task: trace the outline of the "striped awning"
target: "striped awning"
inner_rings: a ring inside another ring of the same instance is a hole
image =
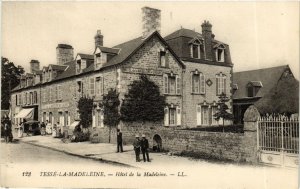
[[[33,119],[34,109],[32,108],[25,108],[27,109],[23,109],[14,117],[16,118],[31,119]]]

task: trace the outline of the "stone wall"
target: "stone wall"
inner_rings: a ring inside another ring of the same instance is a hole
[[[124,144],[132,144],[136,134],[140,135],[145,134],[149,141],[150,149],[155,144],[154,139],[154,135],[159,135],[162,141],[162,149],[173,152],[192,152],[196,154],[206,154],[212,157],[222,160],[229,160],[237,162],[245,162],[256,163],[257,161],[256,154],[254,153],[256,149],[256,138],[252,136],[257,132],[249,131],[248,130],[243,133],[233,133],[211,132],[184,130],[182,130],[176,127],[164,127],[162,123],[123,123],[122,131]],[[108,143],[108,127],[103,128],[94,128],[97,134],[100,142]],[[116,144],[116,129],[113,129],[111,135],[111,142]]]

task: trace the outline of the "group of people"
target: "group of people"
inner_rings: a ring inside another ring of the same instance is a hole
[[[148,140],[147,140],[145,135],[143,133],[142,138],[141,140],[139,136],[140,135],[136,135],[133,144],[134,149],[136,158],[136,162],[140,162],[141,161],[140,156],[141,151],[143,155],[143,161],[146,162],[150,162],[149,153],[149,144]],[[123,152],[123,148],[122,133],[119,128],[118,130],[117,128],[117,153],[120,152],[122,153]]]
[[[141,161],[140,158],[140,152],[142,152],[143,156],[143,161],[146,162],[146,158],[147,158],[147,162],[150,162],[149,155],[149,145],[148,141],[143,133],[142,138],[141,140],[138,134],[137,136],[136,134],[135,138],[136,138],[134,142],[133,141],[134,152],[135,150],[136,160],[137,162]]]
[[[12,125],[10,120],[7,115],[6,115],[2,121],[1,121],[3,132],[4,138],[6,143],[14,141],[13,140],[12,129]]]

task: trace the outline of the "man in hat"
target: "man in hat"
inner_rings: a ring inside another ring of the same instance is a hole
[[[150,162],[148,150],[149,148],[149,144],[147,139],[146,138],[144,134],[142,136],[141,144],[141,148],[143,155],[143,159],[145,163],[146,159],[147,156],[147,161]],[[145,156],[146,154],[146,157]]]
[[[140,144],[140,140],[138,135],[134,136],[136,137],[135,142],[134,140],[133,145],[136,157],[136,162],[139,162],[140,160],[140,149],[141,145]]]
[[[118,130],[117,128],[117,152],[121,151],[121,154],[123,152],[122,137],[122,133],[119,128]]]

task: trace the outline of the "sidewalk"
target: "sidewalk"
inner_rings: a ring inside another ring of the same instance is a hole
[[[21,142],[42,147],[61,152],[71,155],[82,157],[84,158],[97,160],[118,165],[122,166],[140,168],[150,168],[154,166],[166,166],[166,164],[172,165],[185,164],[192,164],[196,162],[187,158],[175,156],[170,156],[166,154],[158,153],[149,153],[150,158],[151,162],[135,162],[135,154],[132,145],[127,145],[123,146],[124,152],[122,153],[116,153],[117,149],[116,144],[102,143],[98,143],[96,144],[88,142],[70,143],[64,143],[58,138],[54,138],[50,136],[28,136],[21,138],[16,138]],[[142,160],[142,153],[140,156]]]

